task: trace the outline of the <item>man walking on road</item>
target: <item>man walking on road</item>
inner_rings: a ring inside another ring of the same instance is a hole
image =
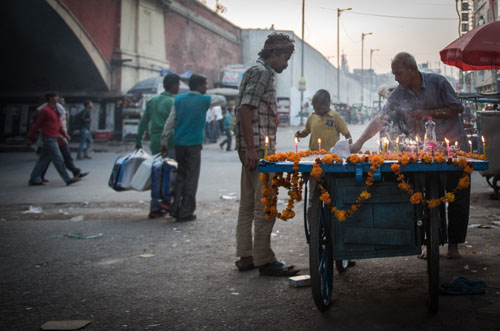
[[[175,153],[178,164],[178,168],[175,189],[175,196],[171,214],[179,222],[192,221],[196,219],[194,212],[196,208],[196,195],[200,171],[201,161],[201,152],[204,139],[204,131],[206,120],[206,113],[211,106],[224,104],[226,100],[223,96],[209,95],[205,95],[208,85],[206,77],[201,75],[192,75],[189,81],[190,92],[178,95],[175,99],[175,107],[169,116],[162,135],[162,151],[168,151],[168,147],[165,145],[166,141],[173,133],[174,137]]]
[[[87,100],[84,104],[84,108],[79,115],[80,123],[79,122],[80,128],[80,143],[79,148],[77,154],[77,160],[82,160],[83,158],[88,159],[92,159],[88,154],[88,150],[92,147],[93,141],[90,131],[91,115],[91,111],[93,104],[91,100]]]
[[[69,145],[69,141],[62,137],[58,137],[58,143],[61,154],[63,157],[66,168],[73,173],[73,177],[82,178],[88,175],[88,172],[84,172],[79,168],[74,165],[74,162],[70,152]],[[63,129],[68,133],[68,128],[67,124],[69,116],[65,108],[65,99],[59,96],[59,101],[56,106]],[[45,178],[45,174],[50,164],[49,162],[42,175],[42,182],[45,183],[49,181]],[[47,102],[37,108],[37,111],[41,111],[47,104]]]
[[[250,270],[258,266],[260,274],[272,276],[293,276],[299,271],[292,266],[287,266],[277,260],[271,246],[271,233],[276,219],[267,220],[265,216],[264,207],[261,203],[262,191],[262,185],[257,167],[258,160],[264,158],[265,138],[269,137],[268,153],[273,154],[275,150],[277,124],[276,101],[276,93],[274,83],[274,73],[280,73],[287,68],[288,62],[294,50],[293,41],[286,34],[273,34],[268,36],[263,48],[260,52],[257,63],[245,72],[239,90],[239,97],[235,113],[236,121],[236,146],[242,166],[241,179],[241,194],[236,233],[236,255],[240,258],[235,264],[240,271]],[[252,237],[252,227],[254,227],[254,233]]]
[[[232,117],[230,112],[228,108],[223,111],[223,125],[222,123],[224,134],[226,135],[226,139],[222,141],[219,145],[222,150],[223,146],[227,144],[226,152],[227,151],[231,151],[231,147],[232,137],[231,129]]]
[[[459,117],[464,108],[460,100],[446,78],[438,74],[432,73],[423,73],[419,72],[415,59],[412,55],[402,52],[395,56],[391,65],[394,76],[399,85],[389,96],[382,112],[370,123],[356,143],[351,146],[351,152],[358,152],[364,143],[376,134],[388,120],[403,119],[411,136],[420,136],[421,142],[425,131],[424,124],[428,117],[432,117],[436,124],[436,137],[438,141],[444,141],[444,137],[457,142],[462,150],[467,150],[467,140],[463,125]],[[458,249],[458,244],[465,242],[469,216],[470,194],[470,184],[467,189],[457,190],[455,194],[455,201],[448,206],[448,258],[453,259],[461,258]],[[439,187],[446,187],[446,191],[453,191],[456,187],[463,172],[448,172],[446,183],[441,183]],[[441,204],[440,209],[441,220],[446,220],[445,207]],[[421,254],[422,259],[426,257],[426,251]],[[446,243],[446,233],[441,240]],[[441,197],[445,192],[439,192]]]
[[[66,170],[64,160],[57,142],[58,138],[62,138],[68,141],[70,138],[62,126],[57,108],[58,96],[57,92],[50,92],[45,95],[47,104],[39,113],[35,122],[32,126],[28,134],[27,143],[31,145],[35,134],[38,129],[41,129],[43,147],[41,154],[31,174],[30,178],[29,185],[43,185],[42,178],[43,173],[47,168],[49,163],[52,162],[67,185],[70,185],[80,180],[78,177],[70,178]]]
[[[148,102],[145,110],[140,122],[136,139],[136,149],[142,148],[142,138],[150,122],[150,148],[153,155],[157,154],[161,152],[161,135],[165,124],[174,104],[174,96],[178,93],[180,85],[180,77],[176,74],[169,74],[164,77],[163,84],[165,91],[159,95],[154,97]],[[152,197],[150,204],[150,209],[149,218],[158,218],[166,215],[170,209],[170,201],[154,199]],[[173,149],[173,139],[171,138],[164,142],[168,148],[168,157],[175,159],[175,152]]]

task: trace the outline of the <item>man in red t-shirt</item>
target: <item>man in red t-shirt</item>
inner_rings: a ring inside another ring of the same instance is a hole
[[[43,146],[41,154],[31,174],[30,178],[29,185],[43,185],[42,178],[42,174],[51,161],[68,186],[80,180],[77,177],[70,178],[66,170],[63,158],[60,151],[57,140],[60,137],[69,140],[69,137],[62,126],[56,106],[58,100],[58,96],[57,92],[48,92],[45,97],[47,104],[39,113],[35,122],[32,126],[28,134],[27,143],[31,145],[35,134],[38,129],[41,131]]]

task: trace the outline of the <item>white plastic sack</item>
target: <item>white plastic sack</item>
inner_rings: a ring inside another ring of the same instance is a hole
[[[337,154],[339,158],[345,158],[349,157],[351,153],[350,154],[349,141],[347,140],[339,140],[331,150],[331,152]]]
[[[157,154],[152,157],[145,160],[141,163],[134,176],[130,184],[133,189],[139,191],[145,191],[151,189],[151,184],[152,166],[154,161],[162,158],[161,154]]]
[[[130,156],[123,166],[123,175],[121,181],[121,186],[125,189],[132,189],[131,182],[137,170],[142,162],[152,157],[148,153],[141,149],[131,152]]]

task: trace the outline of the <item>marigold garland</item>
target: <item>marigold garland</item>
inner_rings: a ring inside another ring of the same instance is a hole
[[[265,214],[267,219],[279,218],[285,221],[294,217],[294,202],[301,201],[304,180],[299,173],[299,162],[302,157],[313,155],[318,155],[312,167],[310,176],[316,180],[320,195],[319,199],[324,203],[339,221],[344,221],[361,207],[361,202],[369,199],[372,195],[367,191],[374,183],[374,172],[383,164],[384,160],[380,155],[366,151],[364,155],[352,154],[345,160],[353,165],[359,162],[370,162],[370,170],[367,174],[365,183],[366,187],[348,210],[342,210],[331,206],[331,198],[329,192],[323,185],[321,164],[343,163],[343,159],[339,158],[337,154],[328,154],[321,156],[327,152],[323,150],[321,152],[308,150],[297,153],[279,153],[267,156],[265,160],[270,162],[287,161],[293,162],[292,171],[285,176],[281,173],[275,173],[271,181],[269,173],[260,173],[260,179],[263,185],[261,202],[263,203]],[[443,153],[432,155],[420,153],[414,156],[404,152],[402,156],[386,153],[385,159],[397,159],[398,163],[393,163],[390,168],[396,177],[399,189],[408,192],[410,203],[415,205],[422,204],[430,208],[434,208],[442,204],[455,202],[455,191],[470,187],[470,176],[473,171],[472,164],[468,164],[466,157],[459,157],[455,159],[446,159]],[[414,192],[402,171],[401,166],[405,166],[412,162],[416,162],[420,160],[426,163],[434,162],[439,163],[448,162],[462,168],[464,172],[455,190],[448,192],[442,197],[435,199],[425,200],[421,192]],[[286,208],[280,213],[277,209],[277,200],[279,187],[287,188],[289,197]],[[464,156],[484,160],[485,156],[461,151],[451,156]]]

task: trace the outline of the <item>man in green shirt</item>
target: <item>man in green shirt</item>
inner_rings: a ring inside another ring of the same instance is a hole
[[[161,149],[161,136],[165,124],[174,104],[174,95],[178,93],[180,85],[180,77],[176,74],[167,74],[163,80],[163,84],[165,91],[154,97],[148,102],[145,110],[140,122],[136,139],[136,149],[142,148],[142,138],[150,122],[150,147],[152,155],[160,153]],[[149,217],[154,218],[165,216],[170,208],[169,204],[165,201],[159,201],[153,198],[151,201]],[[175,158],[173,143],[173,139],[170,139],[168,143],[169,157]]]

